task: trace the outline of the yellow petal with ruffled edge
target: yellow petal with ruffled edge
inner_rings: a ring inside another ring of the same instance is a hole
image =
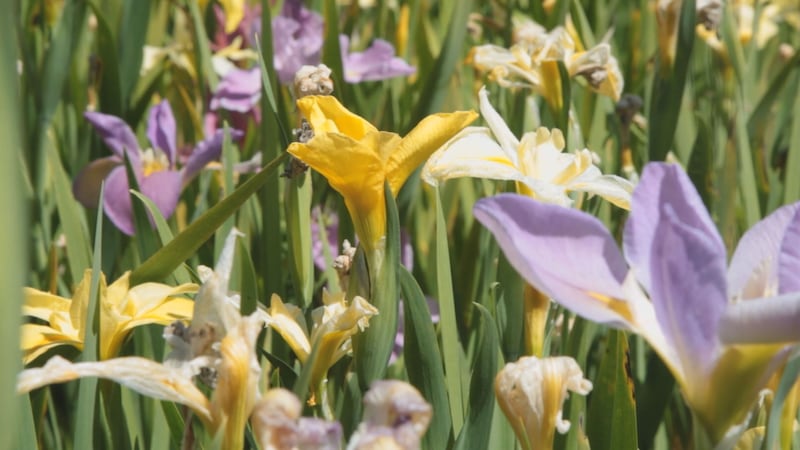
[[[311,345],[309,341],[307,331],[304,323],[300,324],[299,320],[302,316],[302,312],[292,305],[285,305],[277,294],[272,294],[267,325],[268,326],[279,333],[290,347],[301,362],[305,362],[311,350]]]

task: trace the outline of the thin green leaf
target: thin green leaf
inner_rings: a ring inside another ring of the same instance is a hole
[[[800,177],[795,175],[800,173],[800,97],[795,98],[789,147],[785,172],[786,174],[783,200],[785,204],[792,203],[800,199]]]
[[[659,67],[654,78],[652,87],[648,118],[648,149],[650,161],[663,161],[673,144],[677,122],[683,95],[691,55],[694,42],[696,13],[694,0],[682,1],[677,34],[674,64],[670,67]],[[659,59],[660,64],[665,63]]]
[[[139,79],[149,23],[152,0],[123,0],[122,13],[123,20],[120,20],[119,49],[119,83],[121,99],[126,105]]]
[[[432,406],[435,412],[427,433],[423,438],[423,448],[442,449],[447,448],[451,433],[451,419],[448,406],[448,391],[443,370],[435,332],[425,297],[411,274],[401,266],[398,273],[401,291],[404,299],[404,316],[405,320],[404,337],[404,356],[409,380],[422,394]]]
[[[636,407],[634,396],[634,382],[630,369],[628,346],[624,332],[610,329],[605,357],[601,361],[596,380],[593,384],[587,419],[587,434],[593,450],[634,450],[638,448],[637,438]]]
[[[495,377],[499,369],[498,365],[499,351],[499,339],[493,319],[488,310],[481,305],[475,303],[475,308],[480,312],[481,326],[478,349],[476,354],[471,376],[468,414],[454,447],[458,450],[480,450],[488,448],[495,401],[493,386]]]
[[[76,283],[82,279],[84,270],[90,267],[90,246],[88,236],[88,231],[81,213],[83,209],[77,202],[72,195],[71,183],[61,164],[61,160],[54,146],[50,145],[48,150],[50,170],[53,175],[53,192],[55,197],[57,209],[66,240],[69,244],[66,249],[68,263],[72,278]]]
[[[120,78],[121,76],[116,47],[114,44],[113,34],[111,28],[105,15],[98,5],[93,1],[88,3],[97,21],[97,35],[96,39],[98,50],[98,55],[102,63],[103,68],[100,86],[99,98],[101,103],[101,110],[105,113],[117,116],[121,116],[123,112],[123,101],[121,90]]]
[[[746,127],[746,119],[743,107],[743,95],[740,91],[736,97],[737,111],[734,126],[735,140],[737,152],[739,169],[738,176],[738,185],[743,202],[746,226],[747,230],[760,220],[761,216],[760,207],[757,189],[757,182],[753,165],[753,155]]]
[[[229,196],[211,208],[171,241],[154,254],[133,271],[130,278],[133,285],[149,281],[155,281],[163,279],[171,273],[184,261],[194,254],[203,243],[213,235],[214,231],[252,195],[259,190],[281,165],[287,154],[282,154],[264,166],[260,172],[242,184]]]
[[[765,444],[763,448],[767,450],[776,450],[780,448],[781,436],[785,431],[791,432],[791,430],[783,430],[782,428],[783,408],[787,398],[800,376],[800,355],[796,351],[784,368],[782,375],[769,412],[769,420],[767,424]],[[788,424],[790,428],[794,426],[794,420],[790,420]]]
[[[442,337],[442,352],[444,356],[444,364],[446,376],[446,384],[450,397],[449,407],[452,419],[454,436],[459,433],[464,421],[464,401],[462,395],[462,385],[460,363],[462,356],[462,349],[458,334],[457,323],[455,311],[455,301],[453,292],[451,268],[449,256],[446,226],[438,189],[435,196],[436,208],[436,229],[435,242],[437,293],[440,309],[440,325]]]
[[[311,175],[306,172],[290,177],[287,183],[285,191],[286,226],[289,243],[289,257],[292,277],[298,299],[297,303],[303,307],[307,307],[311,304],[314,285],[314,270],[311,229],[311,220],[310,216],[312,195]]]
[[[212,66],[211,58],[212,56],[202,16],[200,11],[198,2],[195,0],[187,0],[185,3],[189,11],[192,23],[194,42],[195,56],[197,60],[198,74],[198,82],[200,86],[208,85],[210,92],[214,92],[219,82],[218,77]]]

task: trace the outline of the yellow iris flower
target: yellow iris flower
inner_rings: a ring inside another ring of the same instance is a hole
[[[355,296],[351,302],[345,302],[345,293],[333,294],[323,291],[323,306],[312,311],[313,327],[309,334],[302,311],[294,305],[283,303],[279,296],[273,294],[269,311],[265,320],[268,326],[278,332],[292,349],[300,361],[305,364],[312,350],[312,345],[317,344],[319,348],[311,375],[311,389],[315,391],[326,376],[328,369],[352,349],[351,337],[368,326],[370,317],[378,314],[378,310],[361,296]]]
[[[292,143],[287,151],[326,177],[331,186],[343,196],[361,243],[368,252],[382,249],[386,230],[386,213],[384,195],[384,181],[388,182],[393,195],[397,194],[409,175],[436,150],[467,125],[478,117],[474,110],[435,114],[425,118],[403,138],[395,133],[380,131],[367,121],[349,111],[332,96],[309,96],[298,100],[297,105],[313,129],[315,136],[306,143]]]
[[[133,328],[147,324],[167,324],[176,320],[188,320],[192,316],[193,302],[179,295],[197,291],[195,284],[185,284],[175,287],[157,283],[146,283],[132,287],[129,286],[129,271],[109,286],[101,273],[99,294],[100,320],[99,353],[100,359],[107,359],[116,355],[125,339]],[[29,363],[48,350],[59,345],[70,345],[82,350],[86,330],[91,279],[91,271],[87,270],[76,288],[72,300],[31,288],[25,288],[24,315],[47,322],[47,324],[31,323],[23,324],[21,342],[24,363]]]

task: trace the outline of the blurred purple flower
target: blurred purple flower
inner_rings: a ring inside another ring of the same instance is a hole
[[[124,154],[130,160],[141,192],[153,201],[165,218],[173,213],[182,190],[207,163],[220,157],[224,131],[216,130],[212,137],[197,144],[183,167],[177,169],[176,124],[169,102],[165,100],[150,109],[146,134],[153,148],[141,149],[133,131],[123,120],[115,116],[88,111],[84,115],[114,154],[91,162],[79,173],[73,185],[75,198],[86,207],[94,208],[98,206],[100,185],[105,179],[105,191],[103,203],[105,213],[118,229],[129,235],[135,234],[127,175],[124,163]],[[238,137],[241,133],[232,129],[232,137]]]
[[[291,84],[297,71],[304,65],[316,65],[320,63],[323,38],[324,21],[320,15],[305,8],[300,0],[285,0],[281,14],[272,20],[272,28],[274,59],[274,67],[282,84]]]
[[[349,53],[349,37],[345,35],[340,35],[340,46],[343,57],[343,69],[345,73],[344,80],[352,84],[364,81],[375,81],[414,74],[417,70],[402,59],[395,56],[395,50],[389,42],[381,39],[375,39],[370,47],[362,52]]]
[[[247,70],[235,68],[230,70],[220,81],[214,93],[210,102],[210,109],[216,110],[221,108],[230,111],[245,113],[261,108],[254,108],[258,103],[261,96],[261,73],[259,67],[257,67]]]
[[[230,33],[225,32],[226,15],[224,9],[218,4],[213,5],[216,28],[214,39],[210,46],[213,51],[218,51],[228,46],[237,38],[241,38],[242,42],[242,48],[255,48],[254,41],[256,34],[261,34],[261,20],[262,10],[260,4],[251,5],[246,3],[244,6],[244,16],[234,31]]]

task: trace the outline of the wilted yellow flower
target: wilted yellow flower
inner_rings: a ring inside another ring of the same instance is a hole
[[[396,195],[414,169],[427,159],[429,155],[477,117],[477,113],[470,111],[435,114],[425,118],[403,138],[394,133],[379,131],[367,121],[349,111],[332,96],[309,96],[298,100],[297,105],[314,130],[314,137],[306,143],[291,143],[288,152],[322,174],[343,197],[354,224],[356,233],[365,249],[370,252],[383,249],[386,230],[386,212],[383,183],[387,181],[392,194]]]
[[[525,20],[516,25],[514,31],[514,44],[508,49],[494,45],[485,45],[474,47],[470,54],[470,60],[473,66],[480,71],[489,73],[489,79],[505,87],[521,87],[530,88],[544,97],[550,104],[561,108],[560,102],[561,92],[558,68],[559,60],[565,64],[571,77],[583,76],[587,81],[591,89],[616,101],[620,98],[624,85],[617,61],[610,51],[610,46],[606,43],[601,43],[587,51],[579,51],[584,47],[563,27],[557,27],[549,32],[543,27],[529,20]]]
[[[314,392],[325,377],[329,368],[345,355],[351,351],[351,337],[368,326],[370,317],[378,314],[378,310],[366,300],[358,295],[351,302],[346,302],[344,293],[333,294],[323,291],[323,301],[324,305],[312,311],[313,326],[310,336],[301,310],[293,305],[283,303],[279,296],[273,294],[269,311],[266,320],[268,326],[278,332],[292,349],[301,363],[305,364],[314,345],[318,345],[319,349],[311,373],[311,385]]]
[[[96,362],[71,363],[58,356],[48,361],[44,367],[25,370],[18,377],[17,390],[22,394],[49,384],[64,382],[84,377],[98,377],[112,380],[145,395],[186,405],[198,416],[213,434],[222,433],[222,449],[242,449],[245,424],[259,398],[257,383],[261,371],[256,355],[256,340],[263,327],[263,314],[255,313],[244,318],[231,306],[235,300],[227,296],[227,284],[232,264],[235,236],[233,232],[227,240],[215,272],[202,274],[205,280],[197,301],[207,303],[196,311],[191,325],[187,330],[179,321],[165,330],[165,337],[176,349],[163,364],[140,357],[125,357]],[[213,390],[208,398],[194,383],[194,377],[206,373]]]
[[[108,287],[104,276],[100,274],[99,299],[100,314],[99,355],[101,360],[115,356],[131,330],[138,326],[155,323],[164,325],[177,320],[188,320],[192,315],[193,301],[180,295],[195,292],[198,287],[192,283],[174,287],[158,283],[146,283],[132,287],[129,286],[129,271]],[[26,288],[23,315],[45,321],[48,325],[29,323],[22,325],[21,347],[24,353],[23,361],[27,364],[51,348],[61,345],[70,345],[82,350],[86,328],[92,271],[87,269],[71,300],[31,288]]]
[[[570,391],[583,395],[588,394],[592,388],[592,383],[583,377],[583,373],[575,360],[570,357],[552,357],[540,359],[533,356],[520,358],[516,363],[508,363],[497,375],[495,381],[495,392],[498,403],[511,424],[520,443],[525,450],[543,450],[552,449],[556,429],[563,434],[569,430],[570,423],[562,418],[562,406]]]
[[[568,206],[573,202],[567,195],[567,191],[580,191],[598,195],[623,208],[628,209],[633,185],[628,181],[615,175],[603,175],[593,163],[591,152],[586,149],[573,153],[564,153],[565,142],[561,130],[540,128],[535,132],[526,133],[521,141],[517,139],[489,101],[487,91],[483,87],[479,94],[481,115],[490,127],[468,127],[434,153],[423,168],[422,178],[431,184],[457,177],[474,177],[516,181],[518,192],[545,202]]]

